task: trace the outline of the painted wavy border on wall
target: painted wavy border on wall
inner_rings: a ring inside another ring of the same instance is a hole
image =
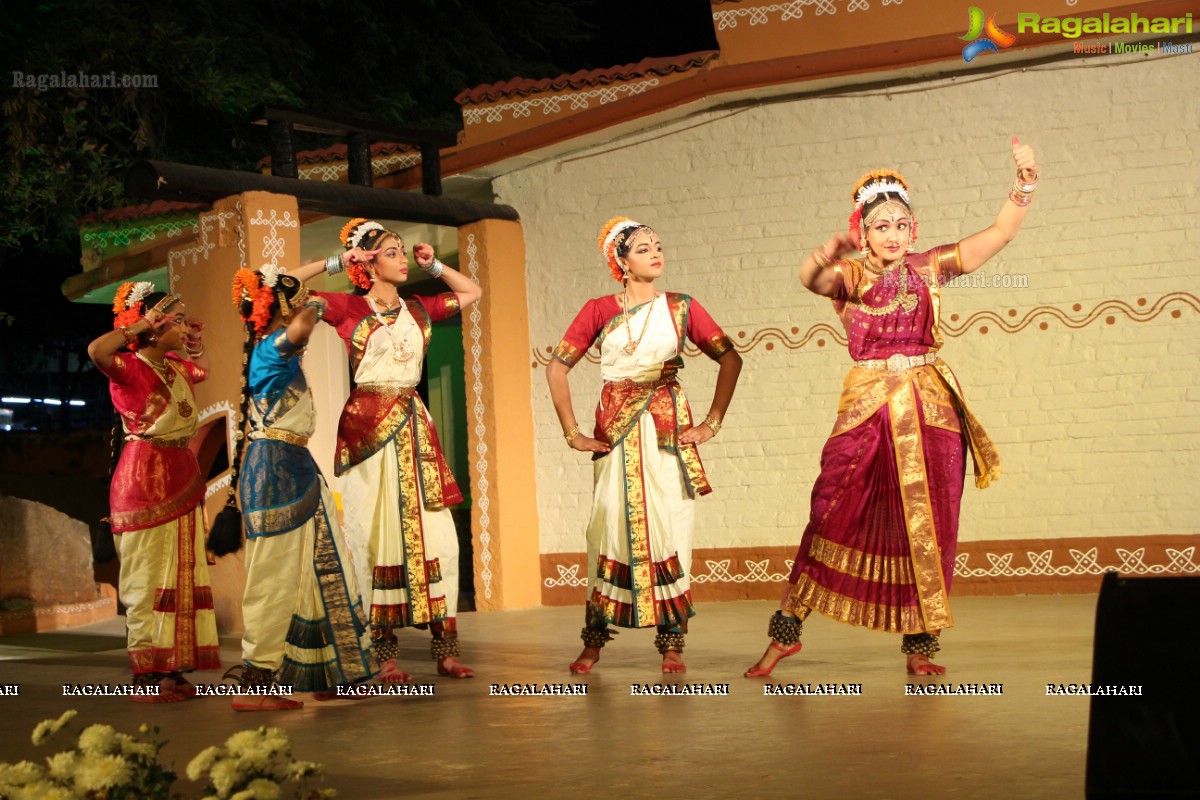
[[[1171,319],[1180,319],[1184,308],[1200,313],[1200,298],[1188,292],[1171,292],[1160,297],[1152,303],[1142,296],[1132,303],[1114,299],[1102,301],[1081,316],[1082,303],[1074,303],[1070,313],[1054,306],[1037,306],[1018,318],[1020,312],[1013,307],[1003,312],[988,310],[975,312],[965,316],[953,312],[941,324],[942,331],[949,337],[961,337],[972,331],[985,335],[993,331],[1012,334],[1018,333],[1036,324],[1039,330],[1048,330],[1051,322],[1056,322],[1069,329],[1078,330],[1101,321],[1111,326],[1121,317],[1137,323],[1150,322],[1168,311]],[[823,349],[831,340],[840,346],[846,346],[847,342],[844,332],[823,321],[810,327],[802,333],[797,325],[787,328],[775,326],[734,331],[732,338],[738,351],[749,352],[761,347],[771,352],[778,345],[790,350],[799,350],[812,343]],[[554,345],[533,348],[531,368],[545,367],[551,359]],[[599,364],[599,354],[592,347],[584,356],[590,363]],[[689,343],[685,350],[685,356],[694,357],[701,353]]]
[[[1119,537],[1013,540],[960,543],[955,562],[953,593],[957,595],[987,595],[1085,593],[1097,590],[1102,576],[1111,570],[1132,578],[1200,575],[1200,535],[1155,535]],[[764,548],[712,548],[695,550],[692,559],[692,592],[699,601],[758,599],[777,600],[794,563],[795,547],[768,547]],[[541,554],[542,602],[546,605],[570,605],[585,601],[585,553]]]

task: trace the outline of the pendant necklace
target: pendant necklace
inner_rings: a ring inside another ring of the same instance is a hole
[[[149,366],[160,378],[168,389],[169,395],[176,376],[176,371],[168,361],[157,362],[138,352],[136,356]],[[180,416],[186,419],[190,417],[194,410],[186,398],[177,400],[177,406]]]
[[[366,297],[376,319],[387,335],[392,345],[392,358],[398,363],[405,363],[413,358],[415,351],[408,344],[406,340],[407,330],[401,332],[399,343],[394,330],[402,316],[407,316],[409,324],[415,327],[415,322],[406,314],[402,314],[403,309],[397,308],[395,319],[389,324],[383,317],[379,309],[377,300],[369,293]]]
[[[632,356],[647,332],[649,322],[654,305],[658,298],[657,294],[650,302],[641,332],[637,339],[633,338],[630,322],[629,307],[630,302],[626,291],[623,295],[623,311],[624,323],[629,342],[620,349],[627,355]]]

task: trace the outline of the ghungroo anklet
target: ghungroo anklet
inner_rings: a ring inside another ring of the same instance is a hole
[[[769,621],[768,634],[771,639],[785,647],[790,647],[800,642],[802,631],[802,621],[796,617],[787,617],[780,611],[776,611]]]
[[[661,632],[656,635],[654,642],[659,653],[664,655],[668,652],[683,652],[685,645],[685,636],[683,633],[671,632]]]
[[[167,673],[157,672],[149,672],[147,673],[139,673],[133,675],[133,685],[140,687],[158,686],[167,677]]]
[[[393,639],[391,640],[380,640],[373,643],[372,648],[377,663],[381,668],[385,662],[396,659],[399,654],[399,646],[397,641]]]
[[[435,636],[431,641],[431,655],[434,660],[439,661],[452,657],[456,658],[460,656],[460,648],[457,636],[446,638],[440,638]]]
[[[941,649],[938,637],[928,633],[921,633],[917,634],[903,634],[902,639],[901,652],[907,655],[920,655],[931,657]]]
[[[581,637],[585,647],[594,648],[603,648],[606,642],[611,641],[616,633],[616,631],[611,631],[607,627],[599,628],[584,627],[581,633]]]

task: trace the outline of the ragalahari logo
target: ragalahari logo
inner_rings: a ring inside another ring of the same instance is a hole
[[[995,22],[995,13],[985,19],[984,13],[980,7],[972,6],[968,10],[968,32],[959,39],[969,42],[963,49],[962,54],[965,62],[970,62],[979,55],[986,52],[998,53],[999,48],[1007,48],[1016,42],[1016,37],[1000,29]]]

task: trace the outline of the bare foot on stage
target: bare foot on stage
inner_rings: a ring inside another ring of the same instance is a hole
[[[930,662],[927,656],[920,654],[909,654],[907,657],[907,673],[918,676],[941,675],[946,673],[946,667]]]
[[[241,712],[293,710],[303,709],[303,702],[280,696],[267,696],[243,696],[235,697],[231,703],[233,710]]]
[[[676,651],[668,651],[663,655],[662,668],[662,674],[673,674],[686,672],[686,667],[683,661],[681,653]]]
[[[390,685],[411,683],[413,680],[412,676],[407,673],[400,670],[397,665],[395,659],[389,659],[381,664],[377,677],[381,683]]]
[[[158,683],[159,691],[158,695],[136,694],[130,696],[131,702],[151,704],[174,703],[192,700],[195,696],[195,688],[190,684],[184,683],[189,691],[183,689],[177,686],[175,679],[171,677],[166,677]]]
[[[802,642],[786,648],[782,645],[772,640],[761,658],[757,663],[744,673],[744,677],[769,677],[778,662],[799,652],[802,647]]]
[[[453,657],[447,657],[438,663],[437,671],[439,675],[456,678],[470,678],[475,676],[475,671]]]
[[[569,665],[569,669],[572,674],[587,674],[600,659],[600,649],[593,647],[584,647],[579,657]]]

